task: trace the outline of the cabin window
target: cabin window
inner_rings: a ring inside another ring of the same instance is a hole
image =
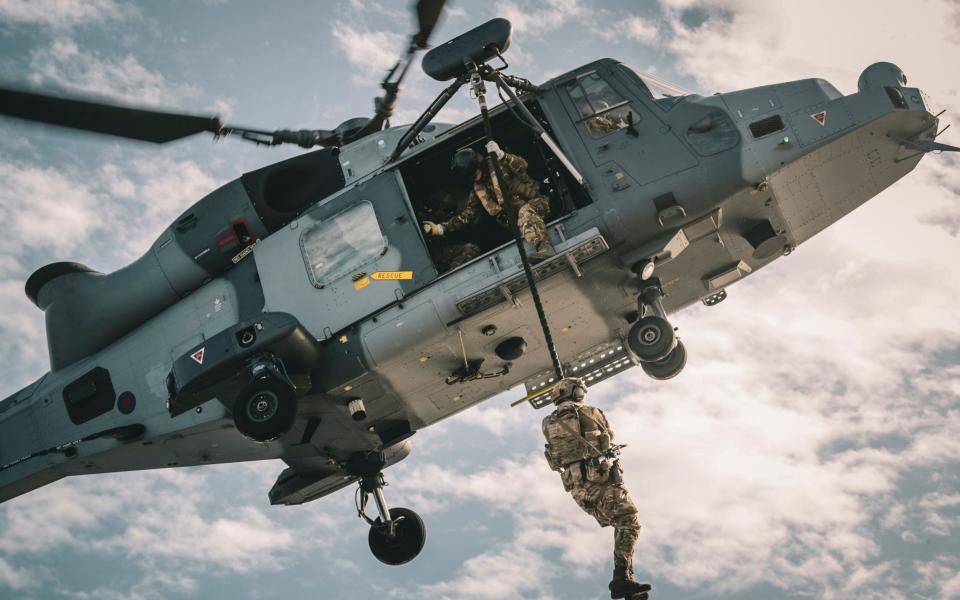
[[[373,261],[383,254],[387,248],[386,241],[380,229],[372,204],[364,201],[331,217],[305,231],[301,237],[301,249],[311,281],[316,287],[323,287]]]
[[[725,112],[718,110],[713,110],[687,127],[686,137],[699,155],[710,156],[735,147],[739,142],[740,136],[736,128]]]
[[[785,126],[780,115],[775,115],[770,117],[751,123],[749,127],[754,138],[758,138],[783,130]]]
[[[600,137],[619,130],[628,126],[631,116],[631,110],[628,102],[595,72],[581,77],[567,85],[567,90],[573,102],[584,121],[587,129],[592,137]],[[635,122],[641,120],[635,112],[632,117]]]

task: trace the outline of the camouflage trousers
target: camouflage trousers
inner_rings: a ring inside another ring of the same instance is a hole
[[[625,566],[628,577],[632,576],[634,548],[641,528],[637,516],[637,508],[623,486],[609,482],[588,482],[570,490],[575,501],[587,513],[594,517],[602,527],[614,526],[614,566]]]
[[[452,244],[434,245],[431,249],[435,264],[440,272],[445,272],[456,268],[468,262],[481,254],[481,249],[477,244],[471,243],[465,243],[463,244]]]
[[[542,196],[538,196],[522,204],[519,208],[517,215],[517,222],[522,238],[536,248],[541,242],[547,239],[547,234],[545,222],[550,213],[550,208],[549,201]]]

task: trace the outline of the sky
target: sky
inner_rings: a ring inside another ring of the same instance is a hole
[[[956,157],[926,156],[914,172],[791,254],[729,289],[730,298],[716,307],[694,306],[672,317],[689,352],[687,368],[674,380],[656,383],[636,369],[592,388],[587,400],[605,410],[624,449],[625,478],[643,526],[637,549],[637,577],[652,583],[656,600],[809,598],[960,599],[960,175]],[[350,489],[299,507],[270,507],[266,493],[285,465],[276,461],[65,479],[0,506],[0,598],[217,598],[570,599],[606,597],[613,535],[578,510],[542,458],[541,412],[508,406],[517,389],[414,435],[412,456],[386,472],[388,502],[418,510],[429,534],[423,554],[405,567],[388,567],[371,558]],[[406,1],[250,2],[223,0],[126,3],[115,0],[0,0],[0,82],[223,116],[228,123],[264,128],[331,128],[347,118],[369,114],[380,77],[395,59],[413,26]],[[825,77],[846,94],[855,92],[858,74],[873,61],[892,60],[944,110],[944,125],[960,114],[960,3],[955,0],[758,2],[746,0],[660,0],[640,3],[592,0],[452,1],[433,39],[438,43],[496,15],[514,24],[509,71],[539,82],[602,56],[614,57],[705,95],[809,77]],[[48,370],[42,315],[22,293],[26,277],[44,263],[72,259],[108,273],[139,256],[174,216],[211,190],[247,171],[298,153],[200,137],[160,147],[1,120],[0,130],[0,364],[0,398],[13,393]],[[399,101],[396,122],[411,121],[442,87],[414,67]],[[471,114],[471,101],[461,94],[440,117],[451,122]],[[939,139],[960,146],[957,127]]]

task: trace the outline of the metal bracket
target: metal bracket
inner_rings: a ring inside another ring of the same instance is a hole
[[[516,297],[513,294],[510,290],[506,285],[500,285],[498,289],[499,289],[505,300],[511,302],[516,309],[522,308],[522,304],[520,300]]]
[[[485,359],[472,359],[467,361],[466,365],[460,367],[445,379],[445,383],[449,385],[499,377],[503,376],[509,373],[511,364],[506,362],[500,370],[484,373],[480,369]]]
[[[681,205],[673,205],[660,210],[657,215],[658,221],[661,227],[667,227],[682,221],[687,215],[686,211]]]
[[[566,259],[569,266],[576,276],[578,278],[582,278],[583,276],[576,259],[571,252],[564,255]]]

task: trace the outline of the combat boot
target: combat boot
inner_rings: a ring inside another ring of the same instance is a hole
[[[649,584],[633,581],[627,571],[626,566],[620,565],[615,565],[613,578],[608,586],[611,594],[611,598],[615,599],[646,600],[647,594],[652,588]]]
[[[556,251],[550,242],[545,239],[540,242],[534,247],[532,251],[528,249],[527,253],[528,259],[531,264],[536,264],[556,255]]]

